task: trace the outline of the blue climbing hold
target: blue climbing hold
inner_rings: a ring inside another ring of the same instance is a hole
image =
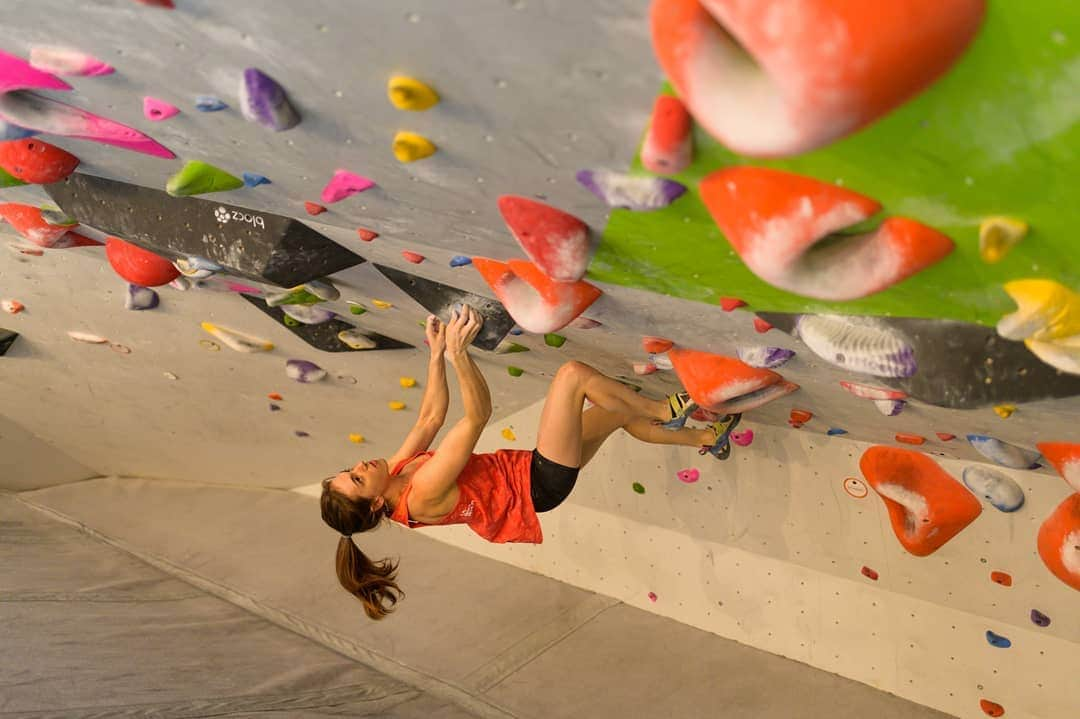
[[[264,184],[272,184],[268,178],[260,174],[247,172],[243,172],[242,177],[244,184],[248,187],[255,187]]]
[[[196,97],[195,106],[198,111],[205,112],[217,112],[225,109],[229,106],[223,101],[217,97],[205,95],[200,95]]]
[[[472,264],[472,258],[465,256],[460,255],[452,257],[449,263],[450,267],[459,267],[467,265]]]
[[[1005,637],[997,634],[987,629],[986,636],[986,640],[993,646],[999,648],[1007,648],[1011,647],[1011,641]]]
[[[4,141],[21,139],[37,135],[38,131],[23,127],[1,120],[0,121],[0,140]]]
[[[841,428],[832,427],[828,429],[826,433],[827,435],[832,436],[843,435],[848,433],[847,431]]]
[[[517,336],[523,334],[523,330],[519,327],[515,327],[510,330],[509,334]]]

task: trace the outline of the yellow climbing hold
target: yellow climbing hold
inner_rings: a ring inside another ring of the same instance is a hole
[[[422,111],[430,108],[439,102],[439,97],[435,90],[428,85],[413,77],[396,75],[391,77],[388,82],[387,91],[389,100],[397,109],[411,111]]]
[[[435,145],[428,139],[416,133],[405,131],[400,131],[395,134],[392,145],[392,151],[398,161],[404,163],[410,163],[433,155],[436,151]]]
[[[505,439],[509,441],[516,441],[516,436],[511,428],[508,427],[501,430],[501,436]]]
[[[1001,418],[1005,419],[1011,416],[1016,410],[1016,406],[1007,404],[1005,405],[998,405],[993,408],[995,413]]]
[[[1005,283],[1004,289],[1018,306],[1016,311],[1001,318],[997,325],[998,334],[1008,339],[1045,341],[1061,339],[1080,334],[1080,294],[1053,280],[1043,279],[1023,279]]]
[[[399,411],[405,409],[406,406],[404,402],[398,401],[390,401],[387,406],[392,410]]]
[[[1011,248],[1024,238],[1028,231],[1028,226],[1024,221],[1002,216],[994,216],[984,219],[979,225],[979,250],[982,260],[987,263],[996,263],[1001,261]]]
[[[351,433],[347,436],[350,442],[359,444],[364,442],[364,438],[363,435],[356,433]]]
[[[402,376],[399,380],[399,383],[402,388],[410,388],[416,386],[417,382],[415,378]]]
[[[248,353],[262,351],[270,351],[274,349],[274,344],[267,340],[240,332],[208,322],[202,322],[201,326],[203,330],[212,335],[223,344],[238,352]]]
[[[380,309],[388,309],[393,307],[392,303],[376,299],[372,299],[371,301],[374,306]]]

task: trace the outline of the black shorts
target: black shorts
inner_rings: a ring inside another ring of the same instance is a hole
[[[558,506],[569,496],[575,485],[580,469],[568,467],[552,461],[542,456],[538,451],[534,449],[532,455],[530,475],[531,487],[531,494],[534,510],[538,513],[550,511]]]

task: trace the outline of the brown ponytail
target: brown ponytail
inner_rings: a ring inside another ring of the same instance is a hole
[[[335,558],[336,571],[340,584],[350,593],[362,601],[365,613],[372,619],[381,619],[393,611],[394,606],[404,594],[394,581],[398,564],[387,558],[376,562],[367,557],[351,538],[352,534],[368,531],[377,527],[390,513],[390,507],[386,504],[381,512],[372,508],[371,501],[363,498],[354,500],[330,489],[329,480],[325,480],[320,500],[322,520],[341,535]]]

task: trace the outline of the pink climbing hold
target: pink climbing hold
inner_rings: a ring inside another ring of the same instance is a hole
[[[366,228],[361,227],[356,230],[359,237],[362,241],[369,242],[379,237],[379,234]]]
[[[735,445],[745,447],[752,444],[754,437],[754,432],[749,429],[745,429],[747,430],[735,431],[730,434],[730,439]]]
[[[473,257],[473,264],[510,314],[522,329],[536,333],[549,333],[561,329],[587,309],[602,293],[598,288],[584,281],[570,282],[555,281],[534,264],[523,260],[510,260],[504,263],[486,257]]]
[[[760,334],[763,334],[773,329],[773,325],[760,317],[755,317],[753,324],[755,331]]]
[[[641,151],[642,164],[651,172],[658,174],[675,174],[686,168],[691,163],[693,151],[691,130],[692,126],[690,115],[680,98],[668,95],[660,95],[656,100],[653,108],[652,117]]]
[[[321,193],[321,200],[327,204],[331,204],[374,187],[376,183],[370,179],[342,169],[338,169],[323,189]]]
[[[28,62],[16,56],[0,51],[0,93],[6,93],[14,90],[29,89],[71,90],[71,86],[53,75],[35,68]]]
[[[747,305],[747,303],[741,299],[733,297],[721,297],[719,301],[721,307],[725,312],[729,312]]]
[[[306,211],[309,215],[314,216],[321,214],[327,210],[327,208],[314,202],[306,201],[305,200],[304,205]]]
[[[694,468],[690,468],[686,469],[680,470],[677,473],[677,478],[684,483],[696,483],[700,478],[700,473],[698,469]]]
[[[403,258],[409,262],[416,264],[420,264],[426,259],[424,255],[408,250],[402,250],[401,255],[402,253]]]
[[[553,207],[525,197],[505,195],[498,198],[498,207],[509,230],[529,257],[541,271],[557,282],[577,282],[585,275],[589,258],[590,244],[588,226],[579,219]]]
[[[163,100],[148,96],[143,98],[143,114],[148,120],[156,122],[163,121],[176,115],[181,111],[177,107]]]
[[[658,595],[657,597],[656,593],[649,591],[651,592],[648,592],[647,596],[650,601],[654,603],[658,600]]]

